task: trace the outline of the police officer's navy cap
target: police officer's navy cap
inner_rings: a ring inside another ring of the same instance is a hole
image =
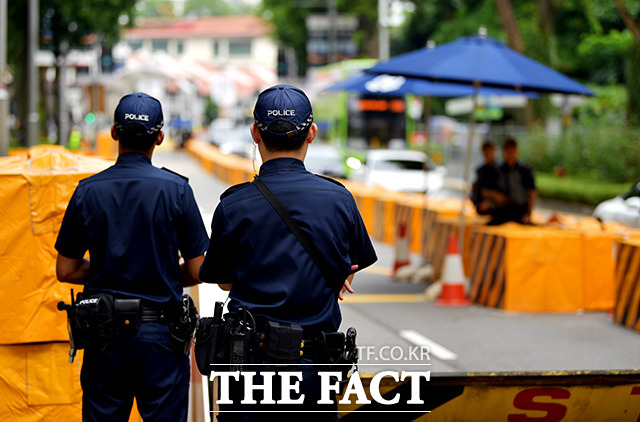
[[[159,132],[164,123],[162,108],[159,101],[145,93],[140,92],[127,95],[122,97],[114,113],[114,124],[117,130],[121,130],[130,125],[138,125],[148,135],[152,135]]]
[[[271,87],[262,92],[258,97],[254,110],[254,121],[257,127],[263,132],[267,132],[274,136],[287,137],[292,137],[302,132],[312,124],[313,120],[313,115],[311,105],[309,100],[305,93],[299,88],[283,84]],[[273,132],[267,128],[276,121],[283,121],[291,123],[295,128],[285,133]]]

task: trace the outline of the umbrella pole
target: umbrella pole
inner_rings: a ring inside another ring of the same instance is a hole
[[[430,133],[430,127],[429,122],[431,114],[432,104],[432,96],[425,96],[423,101],[424,107],[424,123],[426,140],[425,145],[425,152],[431,160],[433,158],[431,155],[431,143],[432,141]]]
[[[470,193],[470,174],[471,158],[473,142],[473,136],[475,129],[475,113],[477,106],[478,91],[480,84],[479,82],[474,82],[473,86],[472,107],[470,114],[468,129],[468,136],[465,160],[463,182],[463,194],[461,212],[460,210],[459,234],[458,238],[461,253],[464,253],[464,239],[465,217],[465,213],[464,213],[466,201]]]

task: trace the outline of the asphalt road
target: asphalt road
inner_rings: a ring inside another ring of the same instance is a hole
[[[354,282],[355,294],[348,296],[341,306],[343,317],[342,329],[353,325],[358,331],[358,343],[361,353],[361,372],[377,372],[383,369],[406,369],[424,366],[436,372],[519,371],[629,369],[640,368],[640,334],[613,324],[611,316],[604,312],[564,314],[526,314],[510,313],[474,305],[461,308],[440,307],[420,297],[426,286],[399,283],[388,278],[394,255],[392,246],[375,243],[380,258],[378,263],[357,275]],[[154,165],[167,167],[190,178],[190,182],[208,227],[219,196],[228,187],[204,171],[193,159],[182,153],[159,150],[153,158]],[[207,285],[200,288],[201,315],[211,316],[213,302],[227,296],[216,286]],[[415,264],[419,262],[419,257],[412,257]]]

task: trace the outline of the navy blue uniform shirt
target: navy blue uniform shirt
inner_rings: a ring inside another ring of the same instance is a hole
[[[68,204],[55,247],[62,256],[74,259],[81,258],[89,249],[90,257],[90,270],[85,283],[85,291],[102,291],[125,297],[139,297],[158,304],[179,303],[182,295],[183,282],[179,266],[179,250],[185,259],[197,257],[206,251],[208,239],[205,228],[191,189],[186,180],[179,175],[154,167],[148,157],[139,153],[126,153],[120,155],[115,165],[80,182]]]
[[[263,163],[260,172],[260,177],[327,261],[342,278],[332,284],[326,280],[302,246],[270,204],[253,184],[249,183],[233,187],[223,194],[213,216],[211,240],[205,260],[200,270],[200,277],[203,282],[220,283],[233,283],[230,295],[229,309],[233,311],[244,305],[258,318],[299,324],[310,332],[319,331],[336,331],[342,320],[336,296],[350,273],[351,264],[358,265],[360,270],[374,263],[377,257],[353,198],[349,191],[337,183],[307,172],[302,161],[291,158],[277,158]]]

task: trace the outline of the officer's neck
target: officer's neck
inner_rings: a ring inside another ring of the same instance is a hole
[[[308,143],[304,142],[303,147],[298,150],[288,151],[271,151],[259,144],[259,150],[263,163],[273,159],[280,158],[294,158],[299,160],[304,161],[307,151]]]
[[[123,146],[121,142],[119,142],[118,153],[120,155],[126,153],[138,153],[146,156],[150,159],[151,159],[155,148],[155,144],[150,148],[147,150],[142,150],[127,148]]]

